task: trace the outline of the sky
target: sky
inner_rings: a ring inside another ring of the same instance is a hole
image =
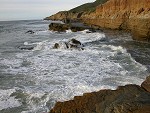
[[[0,21],[17,20],[23,20],[38,19],[42,19],[53,14],[57,13],[59,11],[68,10],[80,5],[84,3],[90,2],[94,2],[96,0],[0,0]]]

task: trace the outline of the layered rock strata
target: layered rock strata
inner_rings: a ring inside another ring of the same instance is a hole
[[[150,76],[142,83],[142,87],[141,87],[137,85],[132,85],[120,86],[115,90],[101,90],[97,92],[87,93],[83,94],[83,96],[75,96],[73,100],[71,100],[63,102],[57,102],[55,106],[49,113],[150,113],[150,88],[149,80]]]
[[[108,0],[107,2],[96,7],[96,11],[94,12],[79,12],[75,13],[67,11],[60,12],[47,18],[47,19],[56,20],[62,20],[66,19],[75,20],[79,20],[90,25],[98,26],[104,28],[116,29],[121,30],[129,30],[132,32],[133,36],[133,38],[139,40],[150,41],[150,0]]]

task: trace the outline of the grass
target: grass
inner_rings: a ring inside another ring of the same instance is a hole
[[[80,12],[91,12],[95,11],[97,6],[104,3],[108,1],[109,0],[96,0],[95,2],[89,3],[84,4],[70,10],[68,11],[71,12],[75,13]]]

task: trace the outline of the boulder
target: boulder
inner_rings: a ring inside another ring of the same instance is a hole
[[[51,23],[49,26],[49,30],[51,30],[60,32],[64,32],[70,28],[68,24],[56,23]]]
[[[67,32],[65,31],[70,29],[72,32],[82,31],[86,29],[88,29],[92,32],[90,33],[95,32],[96,32],[94,28],[90,28],[90,27],[83,25],[85,24],[77,23],[71,23],[67,24],[57,23],[51,23],[49,26],[49,30],[51,30],[61,32]]]
[[[150,92],[150,76],[148,76],[145,81],[141,84],[141,87],[145,89],[146,91]]]
[[[61,41],[59,42],[54,44],[53,49],[68,49],[68,45],[67,42]]]
[[[35,32],[31,30],[29,30],[25,33],[34,34]]]
[[[34,48],[34,46],[32,45],[24,45],[17,47],[22,50],[33,50]]]
[[[58,48],[63,49],[72,49],[83,50],[83,44],[79,41],[75,39],[72,39],[66,42],[64,41],[61,41],[57,43],[54,44],[53,49],[60,49]]]
[[[72,26],[70,28],[72,32],[82,31],[86,29],[84,27]]]
[[[54,107],[54,108],[51,109],[49,113],[150,113],[150,93],[141,87],[137,85],[132,85],[132,84],[130,85],[120,86],[115,90],[111,90],[107,89],[101,90],[97,92],[86,93],[81,96],[75,96],[73,100],[71,100],[63,102],[57,102]],[[148,78],[149,80],[149,77]]]

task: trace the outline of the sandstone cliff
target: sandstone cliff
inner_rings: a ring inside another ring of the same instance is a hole
[[[96,8],[96,11],[92,12],[85,12],[87,11],[81,12],[74,12],[66,11],[60,12],[56,14],[46,18],[46,19],[57,20],[71,19],[72,20],[80,20],[85,23],[90,25],[94,25],[98,26],[102,28],[106,28],[122,30],[130,30],[133,34],[133,38],[139,40],[143,40],[150,41],[150,0],[108,0],[106,3],[98,5]]]
[[[137,85],[132,85],[120,86],[115,90],[101,90],[97,92],[95,92],[83,94],[83,96],[75,96],[73,100],[62,102],[57,102],[55,106],[49,113],[150,113],[150,85],[149,80],[150,82],[150,76],[142,83],[142,87],[141,87]]]

